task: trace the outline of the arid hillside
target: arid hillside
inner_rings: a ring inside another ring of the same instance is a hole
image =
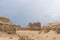
[[[60,40],[60,22],[54,22],[48,23],[42,27],[41,28],[41,23],[39,22],[29,23],[26,27],[22,27],[19,25],[17,25],[11,22],[7,17],[1,16],[0,17],[0,40]]]
[[[60,22],[51,22],[53,23],[49,23],[45,25],[44,25],[43,29],[42,27],[40,31],[33,31],[25,30],[27,31],[23,30],[16,31],[18,35],[23,36],[27,36],[31,39],[36,40],[60,40]]]

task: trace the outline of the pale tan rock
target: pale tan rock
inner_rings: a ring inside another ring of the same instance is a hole
[[[51,22],[53,23],[49,23],[43,26],[42,30],[44,30],[44,32],[49,32],[50,30],[57,31],[55,32],[60,33],[60,22]]]
[[[0,30],[6,32],[10,34],[12,33],[16,33],[16,30],[13,23],[7,18],[3,16],[0,16]]]
[[[41,30],[41,26],[40,22],[35,22],[37,23],[29,23],[28,28],[30,30]]]
[[[21,30],[21,26],[19,25],[17,25],[16,28],[16,30]]]

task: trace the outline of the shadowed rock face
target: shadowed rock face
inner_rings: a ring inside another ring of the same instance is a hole
[[[20,27],[22,26],[19,25],[15,26],[16,31],[17,30],[20,30],[22,28]]]
[[[29,23],[28,28],[26,29],[33,30],[40,30],[41,29],[41,25],[40,22],[35,22],[37,23]]]
[[[16,33],[16,30],[13,23],[7,18],[2,16],[0,16],[0,30],[3,31],[4,31],[10,34],[12,33]]]
[[[45,31],[43,32],[49,32],[50,30],[57,31],[55,32],[60,33],[60,22],[51,22],[53,23],[49,23],[45,25],[42,29],[43,30]]]
[[[37,23],[30,23],[26,26],[28,27],[23,27],[19,29],[21,30],[25,30],[36,31],[40,31],[41,30],[41,26],[40,22],[35,22]]]

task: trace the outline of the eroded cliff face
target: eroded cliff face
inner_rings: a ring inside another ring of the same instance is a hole
[[[49,23],[43,26],[42,30],[44,30],[44,32],[49,32],[50,30],[57,31],[55,32],[60,33],[60,22],[51,22],[53,23]]]
[[[40,22],[35,22],[37,23],[30,23],[26,26],[28,27],[24,27],[23,30],[27,30],[34,31],[40,31],[41,30],[41,26]]]
[[[25,30],[36,31],[40,31],[41,29],[41,23],[40,22],[36,22],[34,23],[29,23],[26,27],[22,27],[22,29],[20,26],[20,30]]]
[[[6,32],[10,34],[12,33],[16,33],[16,30],[28,30],[37,31],[41,31],[42,30],[47,33],[48,32],[51,30],[56,31],[58,33],[60,33],[60,22],[56,22],[48,23],[47,24],[42,27],[44,28],[41,28],[41,23],[40,22],[30,23],[26,26],[28,27],[23,27],[23,29],[20,25],[16,25],[11,22],[8,18],[1,16],[0,17],[0,30]]]
[[[14,26],[15,26],[8,18],[1,16],[0,17],[0,30],[6,32],[10,34],[12,33],[16,33],[16,30]]]
[[[28,26],[29,27],[24,27],[23,29],[20,25],[16,25],[12,23],[9,19],[3,16],[0,16],[0,30],[8,33],[9,34],[16,33],[16,30],[34,30],[32,31],[36,30],[34,31],[38,30],[37,31],[41,29],[41,25],[40,22],[33,23],[29,23]]]

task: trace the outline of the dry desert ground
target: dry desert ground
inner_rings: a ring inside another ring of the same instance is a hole
[[[22,30],[24,31],[21,30],[16,32],[18,33],[16,34],[19,34],[21,36],[27,36],[32,39],[35,40],[60,40],[60,34],[58,34],[54,31],[51,30],[50,32],[46,33],[42,32],[39,34],[40,31],[26,31]]]

